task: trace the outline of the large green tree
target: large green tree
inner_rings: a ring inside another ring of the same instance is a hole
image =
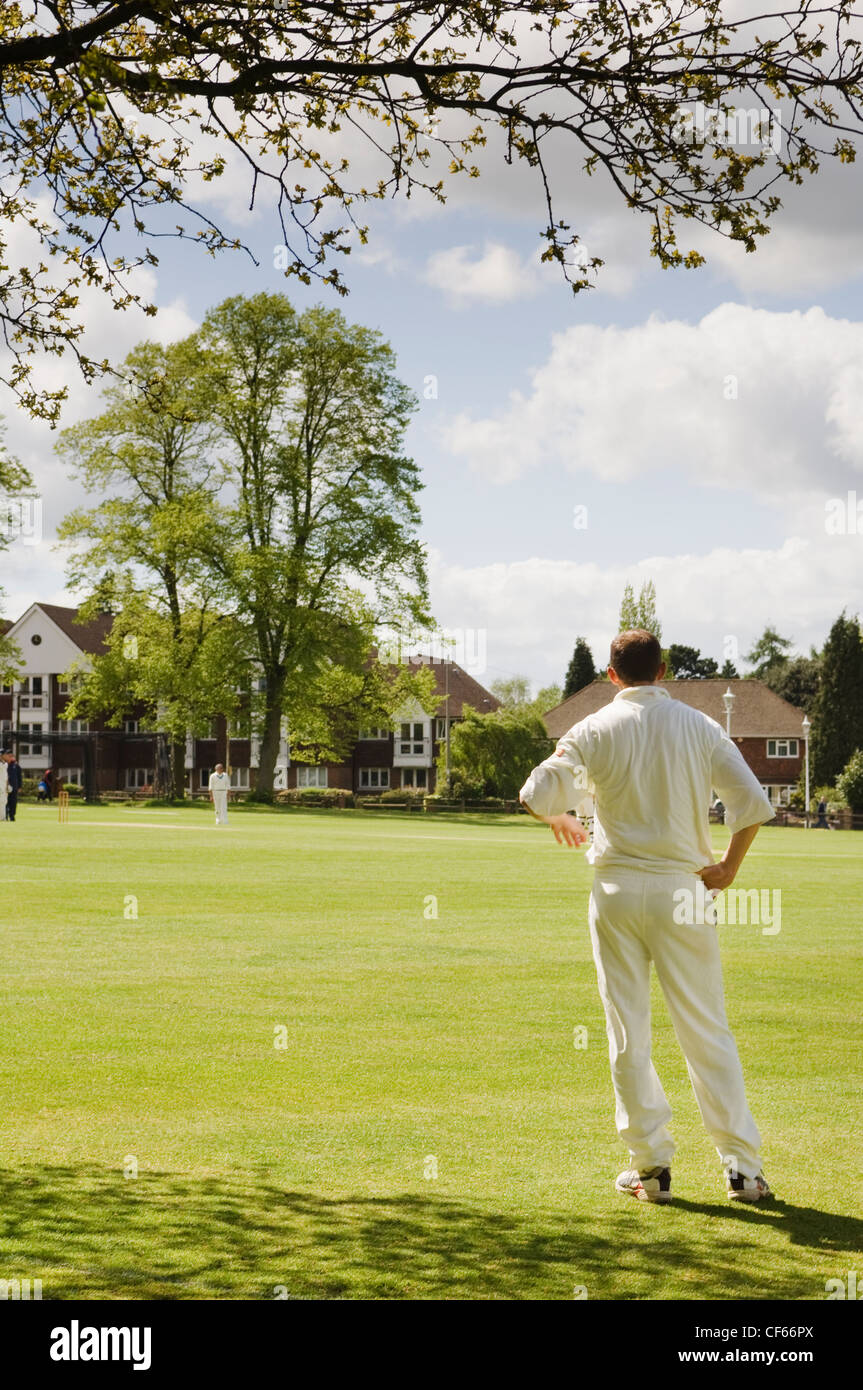
[[[533,767],[549,755],[552,745],[540,715],[530,711],[501,709],[485,715],[467,708],[462,720],[453,725],[450,743],[450,780],[481,786],[486,795],[514,799]],[[438,764],[438,778],[442,786],[445,774],[443,753]]]
[[[567,698],[596,679],[597,674],[591,650],[586,641],[583,637],[578,637],[575,646],[566,674],[563,689],[563,698]]]
[[[709,657],[702,657],[699,649],[680,644],[671,644],[666,653],[666,660],[670,674],[675,679],[701,679],[712,678],[718,675],[718,666],[716,661]]]
[[[516,675],[494,679],[490,686],[491,693],[499,700],[502,707],[509,709],[523,708],[531,704],[531,679],[527,676]]]
[[[788,654],[793,646],[792,640],[781,636],[772,626],[768,625],[760,637],[746,655],[746,661],[755,668],[748,674],[752,678],[767,680],[768,674],[773,673],[774,677],[789,661]]]
[[[501,707],[509,711],[542,715],[562,701],[563,693],[561,686],[553,685],[540,688],[535,696],[531,694],[532,684],[528,676],[514,675],[509,677],[499,678],[491,682],[490,691],[500,702]]]
[[[844,612],[833,625],[821,654],[821,676],[818,691],[812,706],[811,754],[813,784],[818,785],[832,784],[857,749],[863,747],[863,642],[857,617],[847,617]]]
[[[656,613],[656,591],[654,582],[650,580],[643,583],[636,599],[631,582],[625,585],[620,609],[618,631],[622,632],[627,630],[638,629],[650,632],[661,641],[662,628]]]
[[[837,779],[836,786],[839,793],[845,800],[852,811],[857,814],[863,813],[863,748],[858,748],[851,756]]]
[[[811,715],[819,689],[821,673],[821,658],[813,648],[809,656],[800,656],[767,668],[764,679],[771,689],[792,704]]]
[[[103,713],[116,722],[130,705],[142,700],[152,710],[155,726],[170,735],[173,794],[183,797],[186,731],[196,729],[197,691],[210,688],[212,629],[223,620],[215,605],[215,585],[204,557],[209,533],[219,509],[218,498],[224,475],[214,453],[217,435],[202,380],[202,366],[196,343],[188,340],[166,347],[147,342],[134,349],[125,360],[120,377],[105,384],[102,413],[63,432],[56,447],[71,471],[99,501],[69,514],[58,529],[58,538],[72,546],[68,569],[71,585],[95,594],[114,611],[125,610],[125,632],[131,636],[139,624],[141,656],[131,660],[114,650],[103,671],[93,671],[81,687],[77,705],[95,713],[100,699]],[[235,683],[245,674],[236,668],[231,674]],[[154,701],[161,682],[162,703]]]
[[[403,438],[416,398],[398,378],[393,351],[376,331],[346,321],[341,312],[317,307],[298,315],[283,294],[229,299],[208,314],[196,339],[225,471],[226,497],[206,540],[205,557],[219,583],[221,607],[248,628],[250,654],[261,674],[265,686],[257,796],[271,795],[283,716],[293,725],[310,719],[319,704],[312,694],[328,666],[359,678],[370,663],[373,631],[429,627],[425,554],[418,536],[420,477],[415,463],[403,454]]]
[[[0,225],[29,228],[34,243],[18,257],[0,242],[0,315],[14,364],[6,379],[30,409],[55,418],[65,390],[34,385],[28,371],[34,356],[73,350],[88,376],[111,365],[90,357],[82,338],[81,288],[100,286],[119,308],[141,300],[128,271],[137,264],[154,265],[166,235],[195,240],[207,253],[246,248],[214,220],[206,188],[233,160],[248,173],[251,202],[269,197],[285,272],[345,288],[336,260],[368,237],[364,205],[399,194],[444,199],[453,177],[476,177],[494,159],[532,171],[542,258],[558,260],[574,290],[586,288],[602,258],[586,253],[564,207],[574,166],[604,178],[626,207],[644,216],[660,266],[698,266],[704,255],[677,243],[677,227],[697,222],[753,251],[781,205],[780,190],[816,173],[825,156],[849,163],[861,125],[861,63],[853,0],[800,0],[767,13],[728,12],[721,0],[469,0],[458,5],[422,0],[392,5],[331,0],[275,0],[271,3],[181,0],[33,0],[0,8]],[[756,125],[740,134],[741,104],[756,111]],[[757,123],[769,111],[769,130]]]
[[[128,714],[141,714],[141,732],[165,733],[171,748],[170,785],[158,787],[161,795],[183,798],[185,775],[184,759],[186,735],[209,737],[214,716],[221,713],[229,720],[245,716],[250,704],[250,682],[242,664],[243,635],[235,624],[224,622],[218,614],[184,605],[177,622],[164,605],[150,605],[145,593],[115,584],[110,601],[117,604],[104,653],[74,664],[65,674],[73,689],[65,711],[64,718],[104,718],[108,727],[119,727]],[[103,610],[109,588],[105,582],[81,609],[82,618]]]

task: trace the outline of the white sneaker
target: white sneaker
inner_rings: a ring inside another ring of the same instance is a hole
[[[672,1200],[670,1167],[655,1167],[647,1170],[628,1170],[618,1175],[614,1185],[618,1191],[631,1195],[642,1201],[658,1203],[667,1203]]]
[[[763,1174],[759,1174],[752,1178],[740,1176],[734,1177],[726,1174],[727,1190],[729,1200],[753,1203],[774,1196]]]

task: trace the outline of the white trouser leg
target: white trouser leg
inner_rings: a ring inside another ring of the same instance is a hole
[[[217,824],[227,823],[227,793],[214,793],[215,820]]]
[[[703,1122],[725,1164],[745,1177],[753,1177],[761,1171],[759,1133],[747,1105],[741,1065],[725,1010],[717,927],[709,923],[674,923],[674,888],[686,887],[694,893],[700,882],[697,877],[656,875],[657,883],[648,886],[645,902],[647,942],[686,1063]]]
[[[650,955],[643,938],[642,914],[643,876],[626,874],[611,880],[597,873],[591,895],[589,920],[600,995],[605,1009],[612,1079],[616,1100],[616,1123],[619,1134],[631,1151],[633,1166],[641,1170],[670,1164],[675,1144],[667,1128],[672,1113],[651,1059],[650,1006]]]

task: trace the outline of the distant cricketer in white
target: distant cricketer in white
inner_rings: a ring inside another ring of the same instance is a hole
[[[227,824],[228,818],[227,809],[228,793],[230,785],[229,775],[225,772],[223,764],[219,763],[209,777],[208,786],[211,800],[215,810],[215,825]]]
[[[670,1202],[673,1141],[667,1127],[672,1113],[651,1059],[650,964],[654,964],[686,1062],[702,1118],[722,1160],[730,1200],[754,1202],[772,1195],[761,1170],[760,1136],[747,1105],[740,1061],[726,1018],[713,894],[731,885],[760,825],[772,819],[775,811],[741,754],[717,722],[669,695],[662,682],[666,670],[658,639],[642,629],[622,632],[612,641],[608,677],[618,689],[611,703],[572,727],[560,740],[555,753],[532,771],[519,796],[530,813],[551,827],[558,842],[572,847],[588,842],[585,827],[570,811],[594,815],[594,838],[587,857],[595,869],[588,920],[600,994],[605,1010],[618,1133],[630,1151],[632,1168],[616,1178],[616,1189],[648,1202]],[[714,790],[724,802],[731,840],[720,862],[713,862],[707,818]],[[696,910],[681,913],[680,900],[688,900]],[[710,891],[708,911],[697,911]]]

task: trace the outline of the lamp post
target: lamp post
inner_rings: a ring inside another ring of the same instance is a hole
[[[726,716],[726,733],[730,738],[731,719],[735,698],[734,694],[728,686],[722,698]]]
[[[809,753],[809,733],[811,726],[811,722],[806,714],[804,716],[802,727],[804,737],[805,759],[805,828],[810,828],[809,824],[810,804],[810,776]]]
[[[446,795],[449,795],[450,772],[450,729],[449,706],[449,668],[450,664],[444,657],[445,663],[445,768]]]

